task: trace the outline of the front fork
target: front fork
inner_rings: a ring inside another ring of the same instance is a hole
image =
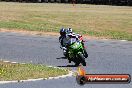
[[[84,47],[84,42],[82,40],[82,43],[84,51],[84,57],[87,58],[88,57],[88,53],[87,53],[85,45]]]

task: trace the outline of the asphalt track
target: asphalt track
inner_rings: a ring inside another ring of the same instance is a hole
[[[69,64],[67,60],[60,57],[63,57],[62,51],[59,47],[58,36],[50,36],[24,35],[16,33],[0,33],[0,58],[4,60],[14,61],[22,63],[28,63],[43,64],[55,66],[64,67],[69,67],[74,70],[78,69],[76,67],[72,67],[73,63]],[[86,45],[89,56],[86,60],[87,64],[85,68],[87,73],[93,74],[97,73],[104,74],[102,73],[108,74],[112,73],[117,74],[123,73],[124,74],[128,74],[132,75],[132,42],[115,40],[86,40],[85,45]],[[87,84],[83,86],[78,85],[76,82],[75,77],[69,77],[65,78],[49,80],[45,80],[32,82],[14,83],[4,84],[0,84],[0,88],[103,88],[101,87],[108,88],[132,88],[132,83],[128,84]]]

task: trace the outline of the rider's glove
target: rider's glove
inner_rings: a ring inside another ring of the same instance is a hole
[[[66,47],[62,47],[63,50],[67,50],[67,48]]]

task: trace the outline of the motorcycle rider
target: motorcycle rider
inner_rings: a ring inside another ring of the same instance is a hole
[[[60,30],[60,34],[59,41],[61,45],[62,48],[63,46],[63,49],[66,45],[66,44],[70,37],[67,37],[72,35],[70,34],[74,35],[76,33],[73,33],[71,28],[65,29],[66,28],[61,28]]]
[[[67,51],[66,44],[68,40],[67,36],[66,32],[67,34],[67,29],[63,28],[60,29],[60,34],[59,41],[61,46],[60,47],[62,50],[63,48],[63,53],[65,57],[68,57],[67,54],[68,56]]]
[[[65,46],[63,40],[65,37],[66,39],[66,29],[62,28],[60,30],[60,34],[59,41],[61,45],[61,47],[64,47]]]
[[[72,33],[73,33],[72,28],[67,28],[67,34]]]
[[[84,40],[81,40],[82,36],[78,34],[73,33],[72,28],[64,29],[66,28],[61,28],[60,30],[60,34],[59,41],[61,45],[61,49],[63,49],[63,52],[64,56],[68,58],[70,64],[71,62],[71,61],[69,57],[68,56],[68,50],[67,46],[71,43],[72,43],[74,39],[74,42],[79,41],[81,41],[84,47],[84,43],[82,41]],[[88,56],[88,55],[85,48],[84,49],[84,57],[87,58]],[[80,39],[80,37],[81,37],[81,38]]]
[[[73,36],[70,32],[70,30],[63,28],[60,29],[60,34],[59,41],[61,45],[61,47],[59,48],[63,49],[63,53],[66,58],[68,58],[69,62],[70,64],[71,62],[71,61],[68,55],[68,50],[67,45],[69,44],[71,36],[72,38]],[[71,32],[72,32],[72,31],[71,30]]]
[[[73,58],[70,58],[68,53],[69,49],[69,47],[68,49],[69,45],[71,45],[73,43],[77,42],[78,40],[76,37],[76,35],[74,35],[71,33],[67,34],[66,35],[67,40],[66,44],[66,48],[67,50],[66,51],[67,57],[69,61],[70,64],[72,59]]]
[[[84,48],[84,57],[87,58],[88,56],[88,54],[84,45],[85,40],[84,42],[82,35],[74,33],[72,30],[72,28],[68,28],[67,30],[67,34],[72,34],[72,36],[76,37],[77,40],[81,42]]]

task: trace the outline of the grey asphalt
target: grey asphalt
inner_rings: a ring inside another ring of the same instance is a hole
[[[54,66],[65,67],[68,65],[73,65],[74,63],[69,64],[67,60],[60,57],[63,57],[62,50],[58,47],[60,47],[58,40],[58,36],[47,36],[29,35],[25,35],[17,33],[0,33],[0,58],[4,60],[14,61],[22,63],[28,63],[43,64],[50,65]],[[89,56],[86,60],[87,64],[85,68],[87,73],[92,74],[98,73],[103,74],[109,74],[113,73],[115,74],[119,74],[123,73],[124,74],[128,74],[132,75],[132,42],[127,41],[111,40],[88,40],[86,39],[85,45],[86,45]],[[132,83],[128,84],[87,84],[83,86],[78,85],[76,82],[75,77],[69,77],[65,78],[49,80],[45,80],[32,82],[14,83],[4,84],[0,84],[0,88],[103,88],[101,87],[108,88],[132,88]],[[78,68],[74,67],[69,67],[75,70]]]

